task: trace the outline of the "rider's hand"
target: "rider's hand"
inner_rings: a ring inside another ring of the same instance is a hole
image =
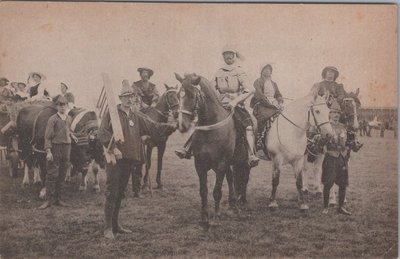
[[[114,148],[113,151],[114,156],[115,154],[116,159],[122,159],[122,153],[121,152],[118,148]]]
[[[53,156],[51,150],[47,150],[47,154],[46,157],[47,161],[52,161],[53,160]]]
[[[76,144],[78,141],[78,139],[75,135],[71,134],[71,138]]]

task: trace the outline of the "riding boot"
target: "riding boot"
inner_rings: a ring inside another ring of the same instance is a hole
[[[254,167],[258,165],[259,161],[259,158],[256,157],[253,152],[254,146],[254,135],[252,127],[248,127],[250,128],[246,128],[246,139],[249,158],[249,159],[248,163],[250,167]]]
[[[112,221],[112,229],[113,233],[118,233],[123,234],[132,233],[132,231],[128,229],[123,228],[119,223],[118,221],[119,217],[119,213],[122,199],[118,199],[115,204],[115,207],[113,212]]]
[[[106,238],[113,239],[114,237],[114,235],[112,229],[112,222],[115,205],[115,201],[112,199],[110,199],[107,197],[105,202],[105,206],[104,210],[105,218],[104,237]]]
[[[194,135],[191,135],[185,144],[184,147],[179,149],[175,150],[175,153],[179,158],[184,159],[191,159],[192,153],[192,136]]]

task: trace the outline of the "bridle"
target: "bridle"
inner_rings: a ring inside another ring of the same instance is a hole
[[[164,112],[159,110],[160,109],[155,108],[157,112],[161,115],[165,117],[168,117],[169,113],[169,111],[173,111],[173,108],[179,106],[179,103],[173,103],[172,105],[168,97],[168,93],[173,92],[177,93],[177,90],[175,89],[169,89],[164,93],[166,102],[168,109],[168,110]]]
[[[195,92],[194,96],[195,102],[193,112],[183,109],[182,104],[183,106],[183,102],[180,102],[180,107],[178,111],[178,112],[181,118],[183,114],[185,114],[191,116],[192,121],[198,112],[200,105],[204,105],[205,97],[203,93],[200,89],[195,86],[194,87]],[[208,131],[215,130],[220,128],[226,125],[232,118],[234,114],[234,109],[232,109],[228,116],[221,121],[218,122],[210,125],[196,126],[195,125],[195,130]],[[183,98],[184,97],[186,93],[183,91],[181,91],[181,96],[179,97]]]
[[[316,127],[318,132],[322,131],[321,130],[321,126],[322,126],[331,122],[328,120],[324,122],[320,123],[319,124],[316,118],[314,108],[315,106],[326,105],[325,101],[321,103],[312,104],[311,103],[310,108],[308,111],[308,118],[307,120],[309,125],[307,128],[303,128],[298,125],[288,118],[281,112],[280,115],[293,125],[296,127],[305,131],[309,129],[310,125],[311,125],[310,120],[311,114],[313,119],[314,124]]]
[[[182,104],[183,106],[183,102],[181,100],[180,102],[180,106],[178,110],[178,113],[181,115],[185,114],[191,116],[192,119],[192,121],[197,113],[197,112],[200,107],[200,102],[204,102],[204,96],[200,89],[199,89],[195,86],[193,86],[193,87],[195,91],[194,97],[195,101],[193,112],[183,109]],[[185,97],[186,93],[184,90],[181,90],[180,92],[180,96],[181,98]]]

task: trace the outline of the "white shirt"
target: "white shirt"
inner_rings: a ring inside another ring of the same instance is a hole
[[[264,84],[264,94],[266,98],[267,98],[270,103],[275,105],[276,102],[277,104],[277,101],[274,96],[275,96],[275,89],[273,85],[272,81],[270,78],[266,80]]]

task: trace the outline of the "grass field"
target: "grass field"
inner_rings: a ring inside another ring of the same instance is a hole
[[[11,258],[65,257],[69,258],[156,257],[166,256],[191,257],[316,257],[357,257],[361,258],[382,257],[396,258],[398,254],[397,140],[393,138],[393,132],[387,132],[385,137],[360,138],[365,144],[360,152],[352,155],[350,162],[350,183],[347,196],[349,209],[353,212],[352,216],[337,215],[334,209],[327,215],[322,215],[322,199],[310,196],[310,210],[305,213],[299,211],[297,205],[297,193],[293,173],[288,166],[282,173],[277,195],[280,208],[270,212],[268,205],[271,188],[271,162],[262,161],[258,167],[252,170],[248,190],[248,203],[244,220],[226,214],[227,204],[227,183],[223,187],[222,214],[222,225],[205,231],[198,224],[200,217],[200,201],[197,175],[194,169],[193,160],[178,160],[173,153],[174,149],[183,144],[188,136],[174,133],[169,140],[165,157],[163,180],[166,190],[155,191],[153,197],[146,191],[144,199],[134,199],[130,185],[121,212],[121,223],[134,231],[129,235],[117,235],[115,240],[109,241],[102,238],[104,189],[105,174],[101,171],[101,194],[89,190],[85,193],[78,191],[79,176],[75,177],[72,182],[65,184],[64,193],[65,200],[74,205],[72,209],[56,207],[43,211],[36,210],[40,203],[37,186],[21,187],[22,175],[15,179],[9,178],[7,169],[3,168],[0,175],[1,210],[0,233],[0,257]],[[209,206],[211,212],[213,205],[212,190],[215,178],[214,173],[209,172]]]

